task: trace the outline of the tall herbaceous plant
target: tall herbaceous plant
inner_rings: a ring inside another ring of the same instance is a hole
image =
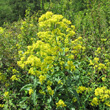
[[[73,105],[73,98],[75,94],[77,94],[74,87],[75,86],[74,79],[71,78],[74,77],[74,72],[76,68],[73,62],[77,59],[81,60],[80,59],[80,57],[77,57],[82,53],[84,53],[85,48],[83,45],[83,41],[82,37],[75,38],[75,26],[70,23],[72,22],[66,19],[61,15],[54,14],[51,12],[46,12],[48,13],[42,15],[39,19],[38,22],[39,22],[38,27],[38,32],[37,34],[38,38],[37,42],[36,42],[29,46],[27,46],[27,51],[23,52],[20,53],[21,58],[20,59],[17,63],[20,67],[27,70],[29,72],[27,73],[33,80],[32,84],[28,84],[21,88],[21,91],[25,90],[29,90],[29,92],[32,102],[33,100],[34,107],[38,106],[39,107],[44,106],[48,108],[48,109],[53,108],[61,108],[65,109],[70,107],[70,105],[72,109]]]

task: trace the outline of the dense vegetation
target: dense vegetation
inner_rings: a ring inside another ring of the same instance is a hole
[[[110,6],[110,1],[108,0],[54,0],[0,0],[0,5],[0,47],[0,108],[4,110],[109,110],[110,108]]]

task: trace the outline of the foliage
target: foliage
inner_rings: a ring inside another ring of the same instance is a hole
[[[38,11],[42,9],[42,10],[44,9],[43,4],[44,6],[44,0],[39,1],[41,0],[7,0],[3,1],[5,0],[0,0],[0,25],[1,27],[4,23],[5,22],[11,22],[11,23],[20,19],[20,18],[24,18],[26,13],[25,12],[29,7],[31,10],[31,16],[34,12],[34,11],[38,12]]]

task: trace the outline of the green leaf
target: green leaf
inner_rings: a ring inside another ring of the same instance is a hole
[[[75,110],[75,108],[71,108],[71,110]]]
[[[32,95],[32,99],[35,107],[37,104],[37,99],[36,90],[35,90]]]
[[[21,88],[20,91],[27,90],[28,90],[32,87],[34,86],[31,84],[27,84]]]
[[[22,101],[18,102],[21,104],[28,99],[30,98],[28,97],[22,97]]]
[[[34,80],[34,85],[33,85],[34,87],[35,89],[38,84],[38,82],[36,78]]]
[[[49,103],[51,103],[52,99],[52,97],[51,97],[46,101]]]

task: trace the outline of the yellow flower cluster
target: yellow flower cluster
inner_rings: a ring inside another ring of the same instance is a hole
[[[9,83],[5,83],[5,85],[7,88],[10,84]]]
[[[65,63],[59,58],[59,60],[57,59],[56,58],[64,52],[67,53],[72,51],[74,47],[72,42],[71,42],[70,38],[72,38],[75,33],[73,30],[75,28],[73,25],[69,26],[71,23],[71,22],[67,20],[61,15],[55,15],[51,12],[47,12],[46,14],[42,15],[39,19],[39,31],[37,34],[38,37],[42,39],[40,40],[39,40],[35,43],[32,44],[32,46],[28,46],[28,50],[27,51],[23,53],[24,52],[19,52],[21,57],[20,59],[21,60],[17,62],[18,65],[23,68],[27,66],[31,66],[30,70],[29,68],[29,73],[33,75],[38,75],[38,77],[40,72],[40,74],[44,74],[48,71],[54,72],[53,64],[55,60],[58,60],[61,65],[62,70]],[[75,69],[75,65],[74,67],[72,60],[74,59],[73,51],[73,53],[67,55],[67,56],[70,61],[68,61],[66,67],[67,69],[71,69],[71,71]],[[81,46],[81,42],[79,40],[83,39],[80,37],[73,43],[77,42],[78,43],[76,44]],[[77,51],[76,49],[75,51],[79,52],[79,48]],[[36,71],[34,70],[39,69]],[[78,46],[76,47],[80,48]],[[49,66],[48,67],[48,68],[45,67]],[[42,25],[43,23],[43,27]],[[49,26],[50,24],[50,28]],[[64,48],[66,49],[63,49]],[[44,60],[41,60],[42,59]]]
[[[105,64],[101,63],[99,63],[99,58],[95,57],[92,62],[92,60],[90,60],[90,64],[88,65],[92,65],[94,68],[95,69],[99,70],[99,71],[103,69],[106,70],[107,68],[107,66]]]
[[[105,101],[106,99],[110,98],[110,90],[108,90],[104,85],[103,87],[99,87],[96,89],[95,90],[95,96],[100,96],[101,101]]]
[[[56,103],[57,108],[60,107],[65,107],[66,105],[63,100],[60,99],[58,102],[59,103]]]
[[[4,31],[4,30],[1,26],[0,28],[0,33],[1,35]]]
[[[98,66],[98,70],[105,69],[106,71],[107,67],[104,65],[106,64],[99,63]]]
[[[52,82],[48,80],[47,83],[48,86],[51,86],[52,84]]]
[[[53,89],[49,86],[47,86],[47,90],[49,94],[49,95],[53,95],[54,94],[54,90],[51,90]]]
[[[58,84],[64,85],[63,84],[61,80],[60,81],[59,79]]]
[[[39,81],[42,85],[43,83],[46,79],[46,76],[42,75],[39,76]]]
[[[86,89],[87,88],[83,86],[79,86],[77,92],[78,93],[83,93]]]
[[[11,81],[18,80],[17,76],[15,75],[14,75],[9,79],[13,80]]]
[[[45,95],[46,94],[43,90],[39,90],[39,93]]]
[[[103,82],[107,80],[106,79],[105,77],[102,77],[102,80]]]
[[[20,72],[15,69],[12,69],[13,74]]]
[[[33,55],[31,55],[27,58],[27,62],[26,60],[25,65],[27,65],[31,64],[32,67],[35,66],[37,67],[40,66],[41,63],[39,58]]]
[[[47,19],[48,19],[54,14],[51,12],[46,12],[48,13],[44,14],[39,18],[39,22],[44,21]]]
[[[48,79],[47,75],[51,75],[54,74],[55,71],[60,71],[64,69],[69,69],[67,70],[74,71],[75,69],[74,60],[74,56],[75,56],[86,49],[85,48],[83,45],[83,41],[82,37],[78,37],[75,41],[75,36],[74,38],[75,32],[75,26],[71,25],[71,21],[68,20],[62,17],[64,16],[60,15],[55,15],[51,12],[47,12],[47,13],[42,15],[39,19],[38,30],[40,32],[36,33],[36,34],[39,40],[38,40],[31,45],[27,46],[27,51],[23,52],[24,51],[19,51],[20,59],[21,60],[16,63],[22,68],[26,68],[27,69],[29,74],[34,75],[38,78],[41,85],[41,87],[45,80],[45,82],[47,82],[47,91],[49,95],[53,95],[54,93],[54,89],[53,91],[51,87],[52,83],[46,80],[48,80]],[[60,81],[58,81],[58,84],[64,84]],[[42,91],[38,91],[42,94],[46,94]],[[24,24],[22,25],[25,25],[25,21]],[[19,35],[19,36],[23,37],[20,35]],[[59,67],[58,68],[58,69],[55,68]],[[63,58],[64,57],[66,58]]]
[[[9,92],[5,92],[4,95],[6,97],[10,96],[9,95]]]
[[[72,101],[75,102],[77,101],[76,97],[73,97]]]
[[[103,42],[107,41],[107,39],[101,39],[102,43]]]
[[[30,96],[33,92],[33,89],[31,87],[29,90],[29,94]]]
[[[95,96],[92,101],[91,104],[92,106],[96,106],[100,104],[98,103],[104,102],[105,105],[110,106],[109,99],[110,101],[110,90],[108,89],[104,86],[103,87],[99,87],[95,89]]]
[[[67,61],[67,66],[66,64],[65,68],[72,71],[75,70],[75,66],[74,66],[72,61]]]
[[[99,46],[95,52],[95,54],[96,56],[101,53],[101,48]]]
[[[25,27],[28,27],[28,23],[27,25],[26,21],[22,21],[22,25],[20,29],[21,29],[22,33],[24,31]]]
[[[0,108],[3,108],[4,106],[4,104],[0,104]]]
[[[99,101],[97,97],[94,97],[91,103],[92,106],[97,106],[99,103]]]
[[[87,93],[88,91],[88,93],[92,91],[92,88],[89,87],[89,88],[83,86],[79,86],[77,90],[77,93],[81,93],[81,94],[86,91]]]
[[[93,65],[98,64],[99,60],[100,59],[96,57],[92,60],[94,61],[90,60],[90,64],[88,65]]]
[[[80,37],[78,38],[73,41],[72,42],[73,46],[74,46],[72,51],[71,52],[76,55],[79,53],[80,53],[80,51],[84,52],[85,51],[85,47],[83,46],[82,45],[83,41],[82,43],[82,37]]]
[[[104,104],[109,107],[110,107],[110,101],[108,99]]]

